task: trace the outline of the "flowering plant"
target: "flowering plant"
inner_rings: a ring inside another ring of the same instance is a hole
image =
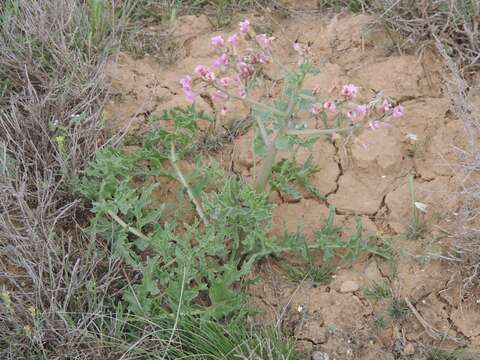
[[[198,94],[208,95],[216,102],[221,104],[220,116],[224,116],[228,113],[231,102],[240,100],[252,109],[256,127],[256,150],[263,159],[262,164],[254,185],[257,192],[264,190],[276,161],[278,150],[293,150],[297,147],[312,143],[304,138],[327,136],[344,133],[353,133],[353,138],[365,148],[368,146],[355,137],[355,131],[360,129],[375,130],[379,128],[389,126],[392,119],[403,116],[404,110],[400,104],[395,106],[381,92],[367,103],[357,103],[360,88],[353,84],[347,84],[338,89],[338,96],[323,100],[319,96],[319,88],[309,90],[303,88],[305,78],[309,75],[316,75],[320,71],[313,65],[310,47],[297,42],[292,46],[299,56],[298,69],[290,70],[276,59],[273,54],[275,38],[266,34],[256,34],[247,19],[239,23],[239,32],[229,36],[218,35],[211,39],[211,45],[218,50],[218,57],[213,61],[212,66],[199,65],[194,69],[195,79],[188,75],[180,80],[187,101],[193,103]],[[284,72],[284,88],[281,96],[273,101],[260,101],[251,94],[257,78],[261,73],[262,67],[275,62]],[[310,120],[321,120],[322,126],[311,128]]]

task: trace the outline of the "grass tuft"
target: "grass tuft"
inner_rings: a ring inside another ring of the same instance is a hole
[[[388,309],[388,312],[391,318],[395,320],[400,320],[404,318],[405,318],[409,311],[408,305],[407,305],[405,301],[397,299],[393,299]]]

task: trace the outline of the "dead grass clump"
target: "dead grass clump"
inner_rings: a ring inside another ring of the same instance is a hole
[[[379,16],[379,19],[390,27],[407,36],[403,46],[412,46],[418,48],[419,44],[435,46],[435,39],[439,39],[442,43],[447,54],[459,64],[464,73],[472,72],[480,67],[480,3],[476,0],[428,0],[424,1],[410,0],[370,0],[368,4],[369,9]]]
[[[460,207],[456,214],[456,219],[453,232],[456,239],[456,249],[465,261],[467,272],[465,279],[465,284],[467,289],[480,283],[480,180],[479,176],[480,166],[480,98],[474,103],[474,96],[480,94],[480,87],[476,84],[469,86],[463,77],[458,66],[450,57],[441,42],[437,40],[437,47],[449,70],[449,74],[446,78],[447,91],[451,102],[451,110],[463,124],[466,143],[464,148],[457,147],[458,161],[456,165],[456,174],[459,185],[459,197]]]
[[[112,322],[105,314],[111,299],[115,297],[115,290],[112,286],[116,279],[117,265],[106,261],[100,244],[94,242],[76,225],[83,221],[78,199],[72,193],[74,180],[100,144],[101,105],[106,93],[103,69],[109,51],[114,45],[115,21],[103,2],[81,2],[73,0],[39,1],[23,0],[7,0],[0,5],[0,248],[0,357],[4,359],[31,358],[39,356],[46,358],[78,357],[97,358],[101,352],[95,335],[104,330],[106,335],[113,333]]]

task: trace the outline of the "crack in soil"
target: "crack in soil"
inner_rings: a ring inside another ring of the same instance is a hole
[[[339,189],[339,183],[341,178],[344,174],[344,170],[339,155],[339,148],[335,141],[332,141],[332,144],[335,150],[335,153],[333,157],[333,160],[336,164],[339,170],[338,174],[335,180],[335,189],[325,194],[324,195],[324,199],[323,201],[329,209],[331,205],[328,199],[328,197],[332,195],[337,193]],[[335,214],[338,215],[344,215],[336,206],[335,209]]]
[[[333,159],[337,166],[338,166],[339,172],[335,180],[336,185],[335,189],[325,194],[324,193],[325,199],[325,201],[329,207],[330,205],[328,202],[328,197],[333,194],[336,194],[339,188],[339,183],[340,179],[344,174],[344,170],[339,157],[339,148],[335,141],[332,141],[332,144],[335,150],[335,155],[334,153]]]

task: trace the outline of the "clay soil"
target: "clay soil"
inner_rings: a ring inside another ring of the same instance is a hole
[[[375,234],[391,241],[399,254],[394,267],[380,258],[366,255],[351,263],[339,265],[329,285],[317,285],[307,281],[291,281],[281,268],[281,261],[295,263],[295,259],[271,259],[258,266],[256,275],[261,279],[250,289],[251,301],[259,310],[257,321],[278,321],[298,339],[298,347],[307,359],[316,351],[326,352],[333,359],[421,359],[432,346],[462,349],[471,354],[480,354],[480,297],[462,298],[460,278],[452,265],[448,230],[455,222],[457,180],[450,165],[455,161],[454,147],[463,144],[462,124],[449,113],[449,102],[442,85],[442,64],[433,53],[425,52],[421,56],[398,53],[394,35],[369,26],[372,19],[364,15],[341,15],[331,16],[291,14],[286,18],[274,19],[256,15],[248,16],[259,30],[269,32],[277,37],[276,50],[287,65],[295,66],[295,55],[291,45],[297,39],[302,42],[312,41],[313,58],[321,70],[320,74],[307,80],[306,86],[312,88],[321,85],[324,97],[341,84],[349,82],[362,86],[362,95],[365,99],[380,90],[405,107],[406,116],[395,121],[393,127],[363,132],[358,137],[369,146],[366,150],[350,139],[340,138],[332,142],[318,141],[314,149],[314,159],[321,169],[311,180],[327,200],[318,200],[306,194],[301,201],[292,201],[281,194],[273,194],[272,199],[277,205],[274,211],[274,233],[300,229],[309,237],[323,225],[330,205],[336,206],[338,223],[348,229],[353,227],[355,213],[360,214],[365,234]],[[149,55],[137,60],[124,52],[109,66],[108,74],[113,86],[114,96],[105,111],[111,127],[132,134],[140,134],[148,127],[146,119],[174,106],[185,104],[179,83],[180,76],[191,73],[196,64],[210,64],[214,52],[209,45],[211,36],[219,34],[204,15],[182,17],[172,33],[178,48],[177,61],[172,65],[162,65]],[[251,149],[252,132],[247,130],[225,140],[225,134],[218,134],[223,140],[216,155],[231,171],[247,180],[251,179],[254,159]],[[420,239],[412,240],[405,236],[413,215],[407,181],[408,174],[414,174],[414,184],[417,200],[428,205],[424,218],[428,229]],[[410,308],[405,318],[395,320],[388,315],[392,299],[375,300],[364,295],[364,289],[375,283],[387,284],[397,299],[409,302]],[[281,74],[278,68],[268,66],[261,87],[264,97],[274,94],[281,88]],[[248,111],[240,104],[233,104],[235,110],[225,122],[248,119]],[[198,107],[211,113],[219,111],[200,98]],[[408,134],[416,134],[417,141],[409,140]]]

